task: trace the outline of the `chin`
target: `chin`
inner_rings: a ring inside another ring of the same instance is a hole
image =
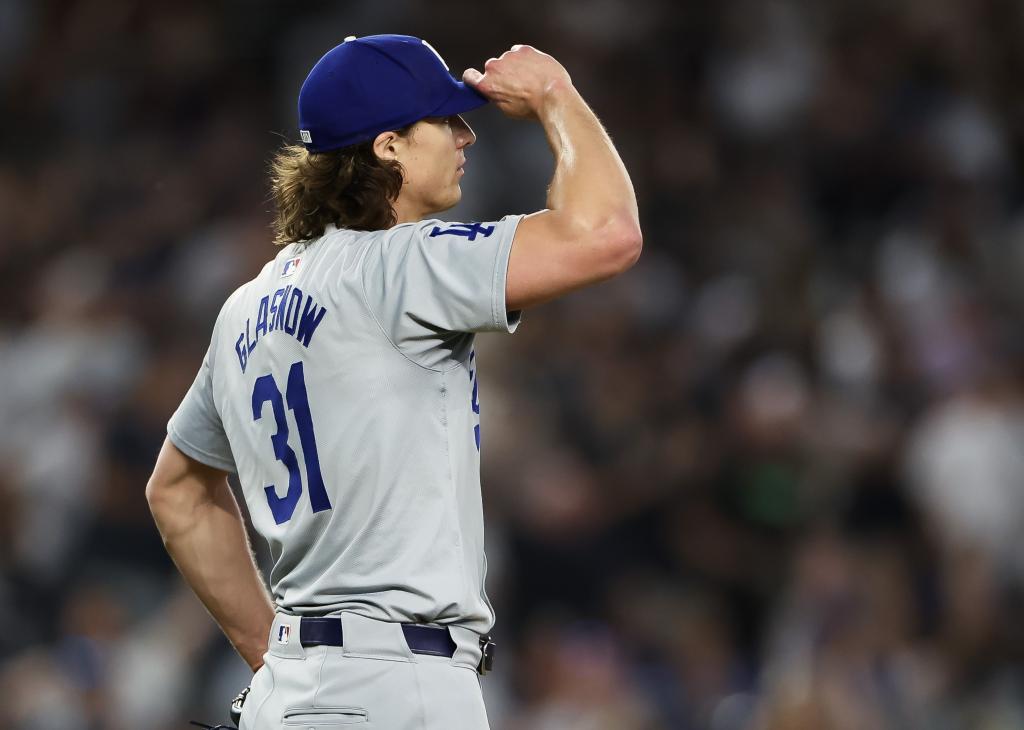
[[[457,205],[461,200],[462,195],[461,188],[457,187],[452,193],[441,200],[438,201],[437,206],[433,212],[438,213],[449,210]]]

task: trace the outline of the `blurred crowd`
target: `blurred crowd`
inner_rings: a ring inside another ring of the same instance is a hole
[[[1024,157],[1024,5],[1014,0],[609,0],[253,3],[180,0],[0,0],[0,374],[0,726],[12,730],[176,730],[192,719],[218,722],[249,675],[167,559],[142,494],[170,416],[195,375],[221,302],[272,256],[266,165],[275,148],[296,136],[294,104],[302,77],[320,55],[347,35],[405,31],[430,39],[457,73],[522,41],[551,52],[564,63],[618,144],[637,189],[646,241],[641,262],[622,278],[527,313],[516,335],[480,337],[483,462],[491,596],[497,608],[498,671],[483,681],[494,730],[1005,730],[1024,725],[1024,548],[1015,542],[1024,527],[1024,195],[1020,167]],[[552,162],[539,127],[485,109],[468,117],[478,134],[453,220],[481,220],[541,208]]]

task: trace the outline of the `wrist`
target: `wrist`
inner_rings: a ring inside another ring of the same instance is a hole
[[[264,655],[266,651],[266,647],[264,646],[260,649],[252,649],[246,652],[243,656],[243,658],[250,667],[254,674],[265,663],[264,659]]]
[[[537,111],[538,117],[543,119],[545,115],[556,109],[569,100],[579,95],[569,78],[558,77],[548,82],[541,94]]]

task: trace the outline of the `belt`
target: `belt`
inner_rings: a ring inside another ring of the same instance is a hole
[[[400,624],[410,651],[416,654],[440,656],[451,658],[455,653],[456,645],[447,628],[415,624]],[[315,617],[303,616],[300,621],[300,642],[303,647],[324,645],[329,646],[343,646],[343,632],[341,619],[336,617]]]

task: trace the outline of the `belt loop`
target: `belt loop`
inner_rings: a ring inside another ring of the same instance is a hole
[[[407,643],[400,623],[386,622],[368,618],[349,612],[342,612],[340,616],[343,628],[344,644],[342,650],[346,656],[358,656],[374,658],[384,658],[412,662],[416,660]]]
[[[275,656],[286,658],[305,658],[306,654],[300,640],[300,617],[278,612],[272,625],[268,642],[268,652]]]

